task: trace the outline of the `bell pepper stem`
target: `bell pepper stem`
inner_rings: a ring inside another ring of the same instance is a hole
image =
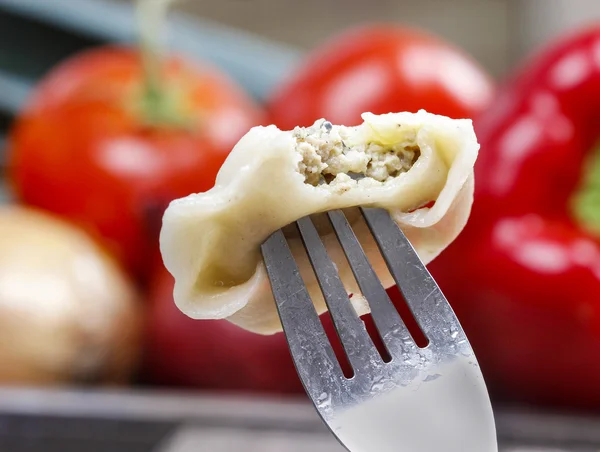
[[[600,235],[600,143],[591,154],[589,159],[584,166],[584,171],[581,185],[574,195],[571,201],[571,206],[572,214],[576,222],[583,228],[596,235]]]

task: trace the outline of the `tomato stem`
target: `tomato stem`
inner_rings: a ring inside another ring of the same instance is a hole
[[[149,125],[170,124],[180,122],[173,115],[172,108],[163,77],[162,66],[164,51],[164,40],[166,16],[170,5],[176,0],[137,0],[137,15],[140,50],[144,74],[144,86],[142,96],[142,107],[144,119]]]

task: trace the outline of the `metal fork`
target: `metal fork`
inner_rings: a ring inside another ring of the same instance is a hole
[[[485,384],[472,348],[448,302],[401,230],[384,209],[361,208],[362,213],[396,282],[429,344],[423,349],[418,346],[379,281],[351,227],[341,211],[329,211],[328,216],[361,290],[369,304],[376,326],[391,359],[385,363],[352,305],[334,264],[329,256],[309,216],[296,222],[338,334],[354,374],[351,378],[345,377],[321,323],[282,231],[275,232],[261,248],[279,314],[295,366],[305,389],[321,417],[341,443],[352,452],[497,452],[497,445],[493,415]]]

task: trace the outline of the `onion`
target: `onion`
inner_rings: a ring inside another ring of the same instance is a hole
[[[27,208],[13,206],[0,208],[0,383],[35,384],[35,385],[91,382],[116,383],[125,381],[136,367],[140,350],[142,318],[136,291],[117,265],[94,241],[77,228],[45,213]]]

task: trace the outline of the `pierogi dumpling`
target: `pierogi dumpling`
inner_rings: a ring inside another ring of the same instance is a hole
[[[190,317],[197,319],[227,319],[248,330],[269,335],[282,330],[260,252],[260,245],[275,231],[302,217],[335,209],[345,209],[358,237],[384,285],[391,286],[393,281],[365,224],[350,208],[358,206],[386,208],[405,233],[425,263],[431,261],[456,237],[467,221],[473,199],[473,168],[479,148],[470,119],[455,120],[421,111],[417,113],[396,113],[383,115],[363,114],[364,123],[356,127],[337,126],[321,119],[311,127],[282,131],[274,126],[252,128],[236,145],[219,171],[214,188],[204,193],[194,194],[172,201],[164,215],[160,243],[164,263],[175,278],[174,299],[179,308]],[[333,232],[322,219],[315,216],[323,240],[340,273],[356,310],[361,315],[369,311]],[[327,309],[298,235],[287,227],[289,242],[319,314]]]

